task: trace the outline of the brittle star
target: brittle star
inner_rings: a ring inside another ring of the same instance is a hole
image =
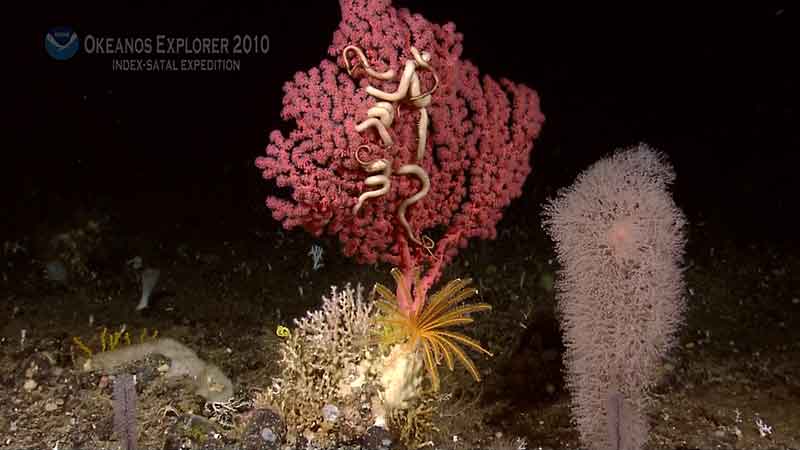
[[[426,146],[429,121],[426,107],[430,105],[433,92],[438,88],[439,80],[435,72],[429,64],[431,56],[426,52],[420,53],[416,48],[410,47],[414,60],[407,60],[397,90],[393,93],[388,93],[368,85],[365,92],[381,100],[367,111],[368,118],[356,125],[355,130],[361,132],[371,127],[375,127],[385,147],[389,148],[394,144],[388,130],[392,126],[395,116],[395,102],[405,100],[420,111],[420,117],[417,124],[418,138],[416,160],[418,164],[422,160]],[[382,175],[369,176],[364,182],[369,186],[382,185],[380,189],[362,193],[353,209],[354,214],[358,212],[365,200],[387,194],[390,188],[391,163],[383,158],[367,162],[361,160],[357,154],[361,149],[369,146],[362,145],[355,151],[355,158],[367,172],[376,172],[383,171]],[[417,164],[409,164],[400,167],[396,173],[403,175],[416,175],[422,183],[422,188],[411,197],[404,200],[398,208],[398,219],[412,241],[423,246],[430,251],[433,243],[428,237],[425,244],[415,236],[405,216],[407,207],[423,198],[429,192],[430,182],[426,171]],[[395,74],[392,69],[382,72],[378,72],[371,68],[363,51],[352,44],[342,51],[346,70],[350,76],[358,65],[351,67],[348,52],[355,52],[361,65],[369,76],[383,80],[391,80]],[[427,92],[421,92],[421,83],[417,71],[418,67],[432,72],[434,77],[434,86]]]

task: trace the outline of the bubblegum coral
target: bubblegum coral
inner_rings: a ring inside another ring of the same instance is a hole
[[[274,179],[279,187],[292,187],[292,200],[271,196],[265,202],[287,229],[300,226],[317,236],[326,233],[339,236],[345,254],[364,264],[379,261],[399,265],[409,279],[414,269],[427,264],[428,270],[414,296],[424,296],[443,268],[471,238],[493,239],[504,208],[521,193],[523,183],[530,172],[529,156],[544,121],[537,94],[529,88],[501,78],[499,82],[479,72],[472,62],[461,60],[463,36],[455,31],[455,24],[436,25],[405,9],[394,9],[389,0],[340,0],[342,19],[328,51],[331,57],[285,84],[282,119],[295,121],[297,126],[288,136],[273,130],[265,155],[255,161],[266,179]]]

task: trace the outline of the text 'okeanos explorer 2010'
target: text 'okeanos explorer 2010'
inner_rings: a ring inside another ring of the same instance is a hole
[[[163,34],[153,36],[113,37],[88,35],[84,38],[83,43],[85,52],[91,54],[126,55],[239,55],[251,55],[266,54],[269,50],[269,37],[264,34],[237,34],[229,36],[196,36],[192,37],[182,36],[176,37]]]

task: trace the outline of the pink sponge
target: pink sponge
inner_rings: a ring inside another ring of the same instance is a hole
[[[645,145],[639,145],[616,153],[597,162],[580,175],[573,185],[561,191],[557,198],[544,208],[545,226],[555,243],[561,270],[557,285],[566,351],[567,385],[572,392],[573,410],[582,442],[588,448],[618,449],[640,449],[645,444],[649,430],[644,411],[647,401],[647,389],[654,384],[662,359],[675,343],[675,332],[683,320],[685,306],[682,261],[685,243],[684,228],[687,220],[673,201],[667,189],[675,178],[674,170],[662,154]]]

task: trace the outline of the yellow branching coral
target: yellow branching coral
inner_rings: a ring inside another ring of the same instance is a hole
[[[87,358],[91,358],[92,357],[94,353],[79,337],[75,336],[74,335],[73,340],[73,341],[80,350],[86,354]]]
[[[396,295],[391,290],[380,284],[376,284],[373,292],[379,295],[377,303],[382,315],[377,319],[382,328],[382,340],[384,344],[403,343],[407,352],[414,352],[420,348],[434,391],[438,391],[440,386],[438,366],[443,358],[449,369],[454,370],[454,355],[467,369],[476,381],[481,381],[481,376],[473,361],[469,358],[459,343],[493,357],[493,354],[481,346],[479,342],[461,333],[445,330],[449,327],[469,324],[474,321],[468,314],[481,311],[491,310],[491,304],[481,303],[457,306],[461,302],[477,294],[471,279],[457,279],[450,282],[442,289],[431,296],[422,307],[416,311],[406,312],[399,308]],[[398,286],[399,294],[412,299],[410,290],[399,269],[393,268],[391,272]]]
[[[99,334],[100,346],[99,352],[113,351],[119,348],[121,342],[127,346],[132,345],[132,340],[129,332],[125,331],[125,326],[118,330],[109,333],[108,328],[104,327]],[[92,358],[96,352],[79,337],[73,336],[73,343],[85,354],[87,358]],[[143,343],[148,340],[155,340],[158,336],[158,331],[154,330],[150,335],[147,328],[143,328],[139,336],[139,343]]]
[[[139,341],[139,343],[144,343],[147,339],[154,340],[158,337],[158,330],[153,330],[153,331],[152,335],[148,335],[148,330],[147,328],[143,328],[140,334]]]

